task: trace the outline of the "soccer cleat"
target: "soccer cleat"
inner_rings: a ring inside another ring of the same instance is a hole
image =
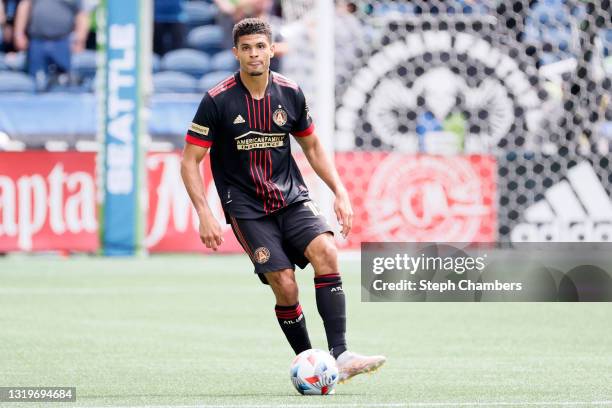
[[[369,373],[375,371],[385,363],[387,357],[381,356],[364,356],[348,351],[344,351],[336,360],[339,372],[339,378],[338,383],[344,383],[356,375],[364,373]]]

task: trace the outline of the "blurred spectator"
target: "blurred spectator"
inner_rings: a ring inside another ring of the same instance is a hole
[[[183,48],[186,33],[185,24],[187,20],[187,16],[184,10],[184,0],[155,0],[154,5],[154,33],[153,48],[155,53],[159,55],[163,55],[167,52],[176,49]]]
[[[97,49],[97,42],[96,38],[97,32],[97,13],[100,8],[100,0],[84,0],[85,9],[89,11],[90,23],[88,35],[86,41],[86,49],[95,50]]]
[[[491,1],[483,0],[447,0],[439,2],[441,4],[430,4],[426,3],[423,5],[416,5],[414,12],[417,14],[429,13],[433,14],[444,13],[453,14],[457,13],[470,14],[486,14],[490,12],[491,7],[490,5]]]
[[[366,48],[366,28],[355,15],[357,10],[355,3],[344,0],[336,0],[334,29],[335,43],[335,53],[334,57],[336,81],[340,81],[348,76],[355,59],[359,58],[360,52],[365,52]]]
[[[67,82],[70,70],[71,52],[78,53],[84,50],[89,27],[89,20],[88,11],[84,8],[81,0],[21,0],[18,6],[15,21],[15,45],[18,50],[27,50],[28,71],[36,80],[38,89],[45,89],[56,81],[60,83]]]
[[[275,52],[274,57],[271,61],[270,69],[277,72],[281,70],[281,63],[283,55],[287,52],[288,48],[281,35],[281,28],[282,22],[280,17],[272,14],[274,3],[272,0],[213,0],[219,9],[218,23],[224,30],[224,48],[230,49],[234,46],[233,42],[232,31],[234,24],[244,18],[255,17],[264,19],[270,23],[273,33],[273,40],[275,44]]]
[[[0,44],[4,43],[3,42],[3,35],[4,27],[6,23],[6,18],[4,10],[4,5],[2,2],[2,0],[0,0]]]
[[[540,63],[543,65],[574,57],[573,51],[577,49],[578,44],[573,43],[574,39],[578,38],[577,31],[576,22],[584,18],[585,13],[584,6],[579,3],[575,4],[562,0],[543,0],[535,3],[525,22],[525,42],[531,45],[535,45],[542,50],[540,57]]]
[[[6,53],[17,51],[14,47],[14,21],[18,4],[20,0],[0,0],[0,5],[2,5],[0,13],[4,13],[4,22],[0,26],[2,26],[2,33],[0,33],[1,41],[2,46],[0,50]]]

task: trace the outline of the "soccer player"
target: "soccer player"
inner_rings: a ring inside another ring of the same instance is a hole
[[[309,263],[313,264],[317,309],[323,321],[330,352],[336,360],[340,371],[339,381],[343,382],[355,375],[375,370],[385,362],[384,356],[364,356],[348,351],[345,338],[346,323],[345,300],[332,230],[309,195],[301,174],[291,154],[289,134],[295,137],[313,169],[335,194],[334,208],[345,237],[351,229],[353,213],[347,192],[316,134],[304,95],[295,82],[268,69],[275,50],[269,24],[260,19],[250,18],[238,22],[233,29],[233,51],[240,65],[239,71],[209,90],[203,98],[187,133],[181,168],[182,178],[200,219],[199,235],[205,246],[216,251],[223,241],[221,229],[208,206],[198,166],[210,149],[212,173],[227,221],[250,259],[260,280],[271,287],[276,299],[275,312],[282,331],[296,354],[311,348],[305,320],[299,301],[294,271],[296,265],[303,268]]]

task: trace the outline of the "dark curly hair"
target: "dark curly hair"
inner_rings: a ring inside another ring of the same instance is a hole
[[[272,40],[272,31],[271,27],[269,23],[259,18],[247,18],[240,21],[234,25],[232,33],[234,46],[237,46],[239,37],[247,35],[257,34],[261,34],[265,35],[268,39],[271,44]]]

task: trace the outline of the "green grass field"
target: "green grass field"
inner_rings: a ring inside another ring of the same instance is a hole
[[[516,406],[612,406],[612,304],[490,303],[360,303],[359,262],[343,262],[344,284],[348,299],[348,337],[350,348],[363,353],[382,353],[388,356],[388,363],[374,375],[357,377],[347,384],[338,386],[336,396],[306,397],[296,394],[289,380],[288,367],[293,355],[280,330],[273,311],[274,302],[270,289],[259,283],[246,256],[155,256],[147,259],[59,258],[14,256],[0,259],[0,386],[77,386],[77,403],[46,406],[204,406],[294,407],[299,406],[371,407]],[[311,270],[298,271],[301,299],[314,347],[325,348],[325,337],[315,305]],[[30,403],[0,403],[8,407],[42,406]]]

